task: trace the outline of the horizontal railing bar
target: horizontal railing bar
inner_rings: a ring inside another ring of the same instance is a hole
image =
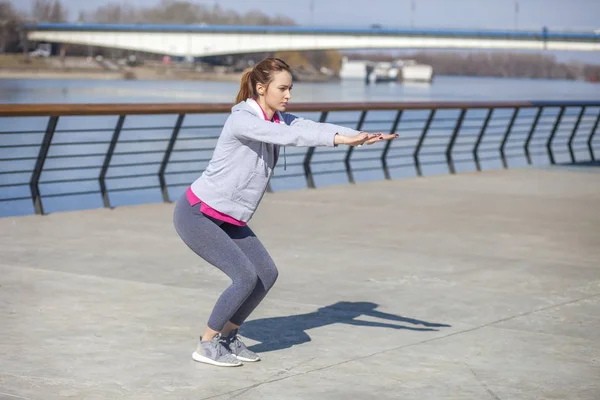
[[[167,138],[158,138],[154,139],[129,139],[123,140],[121,139],[116,143],[120,144],[127,143],[125,144],[134,143],[150,143],[163,142],[167,142],[170,140]],[[111,142],[106,140],[105,144],[109,144]]]
[[[438,127],[430,126],[429,130],[427,131],[441,131],[448,132],[451,134],[454,128],[454,125],[450,125],[452,126],[448,126]],[[427,135],[428,137],[430,136],[428,135]],[[432,123],[433,125],[433,122]]]
[[[103,157],[106,155],[103,153],[90,153],[88,154],[71,154],[63,155],[47,156],[46,159],[61,159],[72,158],[93,157]]]
[[[102,157],[106,155],[103,153],[90,153],[88,154],[73,154],[63,155],[47,156],[46,159],[60,159],[70,158],[93,157]],[[160,154],[164,153],[164,150],[150,150],[152,151],[129,152],[118,152],[120,153],[115,152],[113,156],[126,155],[139,155],[156,154]]]
[[[0,184],[0,187],[9,187],[24,186],[28,186],[29,184],[29,182],[24,182],[22,183],[3,184]]]
[[[404,119],[399,122],[400,126],[401,125],[409,123],[425,123],[427,119],[426,118],[422,119],[412,119],[408,118],[410,119]]]
[[[138,131],[153,131],[166,130],[168,131],[172,129],[172,127],[164,126],[159,126],[157,127],[135,127],[123,128],[120,130],[125,131],[135,132]]]
[[[47,181],[39,181],[40,185],[50,184],[63,183],[81,182],[92,181],[96,181],[99,179],[96,177],[91,177],[87,178],[80,178],[66,179],[62,179]]]
[[[185,187],[191,185],[188,183],[171,183],[173,184],[169,184],[166,186],[171,187]]]
[[[147,177],[155,177],[157,176],[157,172],[153,172],[155,173],[136,174],[132,175],[124,175],[110,176],[106,176],[105,180],[106,179],[126,179],[130,178]]]
[[[95,191],[75,192],[62,193],[48,194],[42,195],[42,198],[48,198],[66,196],[84,195],[91,194],[100,194],[100,189]],[[117,192],[137,190],[160,189],[158,185],[152,186],[145,186],[126,188],[118,188],[110,189],[109,192]]]
[[[99,129],[94,129],[57,129],[54,134],[61,133],[83,133],[102,132],[112,132],[114,128],[109,128]]]
[[[19,197],[15,198],[0,198],[0,202],[7,201],[18,201],[27,200],[31,201],[31,197]]]
[[[213,151],[214,149],[214,147],[202,147],[204,148],[186,149],[173,149],[172,152],[175,153],[198,152],[196,151]]]
[[[25,170],[7,171],[0,171],[0,175],[15,174],[23,173],[27,173],[31,174],[32,172],[31,168],[30,170]]]
[[[339,155],[343,157],[345,155],[339,150],[318,150],[314,153],[314,157],[317,157],[321,155],[331,155],[335,154]],[[296,154],[288,154],[287,157],[294,156],[299,156],[304,157],[304,153],[298,153]]]
[[[0,161],[4,162],[11,161],[26,161],[35,160],[38,158],[36,157],[16,157],[12,158],[4,158],[0,159]]]
[[[353,167],[352,170],[354,172],[360,172],[376,170],[382,170],[381,166],[377,166],[379,167]]]
[[[167,175],[173,175],[186,174],[195,173],[192,171],[165,171],[164,174]],[[152,175],[156,175],[156,172],[155,174]],[[289,167],[289,164],[288,165]]]
[[[508,150],[512,150],[519,149],[523,150],[524,148],[524,146],[522,145],[515,145],[511,146],[506,146],[505,149]]]
[[[210,161],[210,157],[209,159],[202,159],[184,160],[171,160],[170,159],[169,164],[176,164],[194,162],[206,162]],[[156,163],[159,164],[161,163]]]
[[[408,167],[414,168],[414,164],[389,164],[387,165],[388,169],[401,168],[410,168]]]
[[[97,191],[74,192],[60,193],[47,194],[40,196],[43,198],[52,198],[66,196],[84,195],[93,194],[99,194],[101,190],[97,190]]]
[[[315,160],[311,161],[311,165],[315,164],[319,164],[336,163],[343,163],[344,161],[343,157],[342,159],[336,160]],[[293,165],[303,165],[303,163],[299,164],[290,164]],[[288,165],[290,165],[289,163]]]
[[[400,135],[399,136],[397,139],[393,139],[396,141],[402,141],[419,139],[420,138],[420,134],[419,136],[407,136],[403,135],[403,132],[409,133],[413,133],[416,132],[412,130],[410,131],[396,131],[396,133]]]
[[[438,161],[420,161],[420,165],[435,165],[446,164],[447,166],[446,160],[440,160]]]
[[[66,116],[121,115],[149,115],[172,114],[209,114],[230,113],[232,104],[228,103],[168,103],[158,104],[141,103],[137,104],[0,104],[0,117],[35,116]],[[463,108],[476,109],[531,107],[579,107],[584,106],[595,107],[600,105],[600,101],[544,101],[482,102],[439,102],[431,101],[429,102],[371,102],[325,103],[298,103],[290,106],[289,112],[320,112],[374,110],[406,110],[455,109]]]
[[[345,173],[348,171],[345,169],[335,169],[337,170],[320,171],[312,172],[313,175],[321,175],[339,173]]]
[[[452,154],[454,155],[467,154],[471,154],[474,152],[471,150],[462,150],[454,151],[453,149]]]
[[[299,162],[293,163],[287,162],[287,168],[291,167],[302,166],[304,165],[303,162]],[[283,165],[282,164],[278,164],[276,168],[276,171],[281,171],[283,167]],[[339,160],[328,160],[332,163],[343,162],[343,159]],[[327,162],[328,161],[319,162],[314,162],[314,161],[310,163],[313,164],[315,164]]]
[[[158,183],[157,185],[149,186],[134,187],[128,188],[122,188],[110,189],[109,192],[119,192],[135,190],[140,190],[155,189],[160,190],[160,186]]]
[[[480,160],[486,161],[490,161],[494,160],[497,161],[501,161],[501,158],[499,157],[480,157],[479,160],[482,161]]]
[[[452,132],[448,132],[448,135],[427,135],[426,140],[429,139],[433,138],[438,139],[450,139]],[[431,131],[431,128],[430,129]]]
[[[62,167],[54,168],[52,167],[48,168],[44,168],[43,172],[52,172],[65,171],[82,170],[97,169],[101,169],[101,166],[77,166],[75,167]]]
[[[32,147],[39,148],[40,146],[39,142],[38,144],[23,144],[5,145],[0,145],[0,149],[17,148],[28,148]]]
[[[377,146],[372,146],[374,147],[363,148],[359,150],[355,153],[357,158],[360,154],[366,153],[370,153],[375,152],[381,153],[382,149]],[[394,149],[407,148],[411,148],[412,150],[412,147],[395,147]]]
[[[220,125],[198,125],[182,126],[180,129],[181,131],[191,129],[222,129],[223,125],[222,124]]]
[[[382,159],[379,157],[356,157],[352,159],[352,164],[361,162],[370,161],[379,161]],[[376,168],[381,169],[381,165]],[[394,157],[389,157],[392,158]]]
[[[291,174],[272,175],[274,179],[281,179],[297,177],[303,177],[306,175],[303,173],[293,173]]]
[[[39,131],[0,131],[0,135],[5,135],[24,134],[44,134],[45,131],[41,130]]]
[[[177,141],[183,141],[200,140],[217,139],[221,136],[209,136],[191,137],[183,137],[179,136],[177,139]]]
[[[131,155],[150,154],[163,154],[164,152],[164,150],[153,150],[149,151],[131,152],[117,152],[113,153],[113,158],[114,156],[127,155]]]
[[[133,167],[144,166],[159,165],[162,163],[159,161],[155,161],[157,162],[147,162],[137,163],[117,164],[111,164],[110,166],[111,170],[112,168],[121,167]]]

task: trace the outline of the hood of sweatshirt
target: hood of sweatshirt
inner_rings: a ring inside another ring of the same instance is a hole
[[[252,98],[249,98],[235,105],[231,108],[232,113],[238,112],[242,112],[244,111],[249,112],[262,119],[263,118],[263,111],[259,104]],[[282,115],[278,110],[277,113],[280,120],[280,123],[285,123]]]

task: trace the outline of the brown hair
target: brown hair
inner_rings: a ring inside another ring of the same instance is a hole
[[[236,104],[249,98],[257,98],[258,94],[256,90],[257,83],[260,83],[266,86],[274,79],[274,72],[286,71],[292,73],[290,66],[282,60],[278,58],[266,58],[253,67],[245,70],[241,78],[240,89],[236,98]]]

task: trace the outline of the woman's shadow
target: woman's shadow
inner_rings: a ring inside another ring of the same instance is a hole
[[[310,337],[306,332],[307,330],[336,323],[341,323],[353,325],[417,331],[438,331],[442,327],[450,327],[450,325],[428,322],[377,311],[378,304],[370,302],[352,302],[342,301],[319,309],[311,313],[281,317],[259,319],[245,322],[240,329],[240,335],[262,343],[248,347],[251,351],[265,352],[283,349],[310,341]],[[375,322],[354,319],[362,315],[403,323],[406,325],[401,325],[384,322]],[[410,325],[419,325],[424,327],[416,327]]]

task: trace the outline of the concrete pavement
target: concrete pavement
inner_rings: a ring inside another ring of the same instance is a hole
[[[176,235],[171,221],[173,204],[157,204],[0,219],[0,399],[474,399],[599,399],[600,392],[600,174],[557,169],[516,169],[339,186],[268,194],[251,224],[279,266],[279,281],[240,332],[263,357],[263,361],[238,368],[217,368],[193,362],[190,356],[216,298],[230,282],[226,276],[194,255]]]

